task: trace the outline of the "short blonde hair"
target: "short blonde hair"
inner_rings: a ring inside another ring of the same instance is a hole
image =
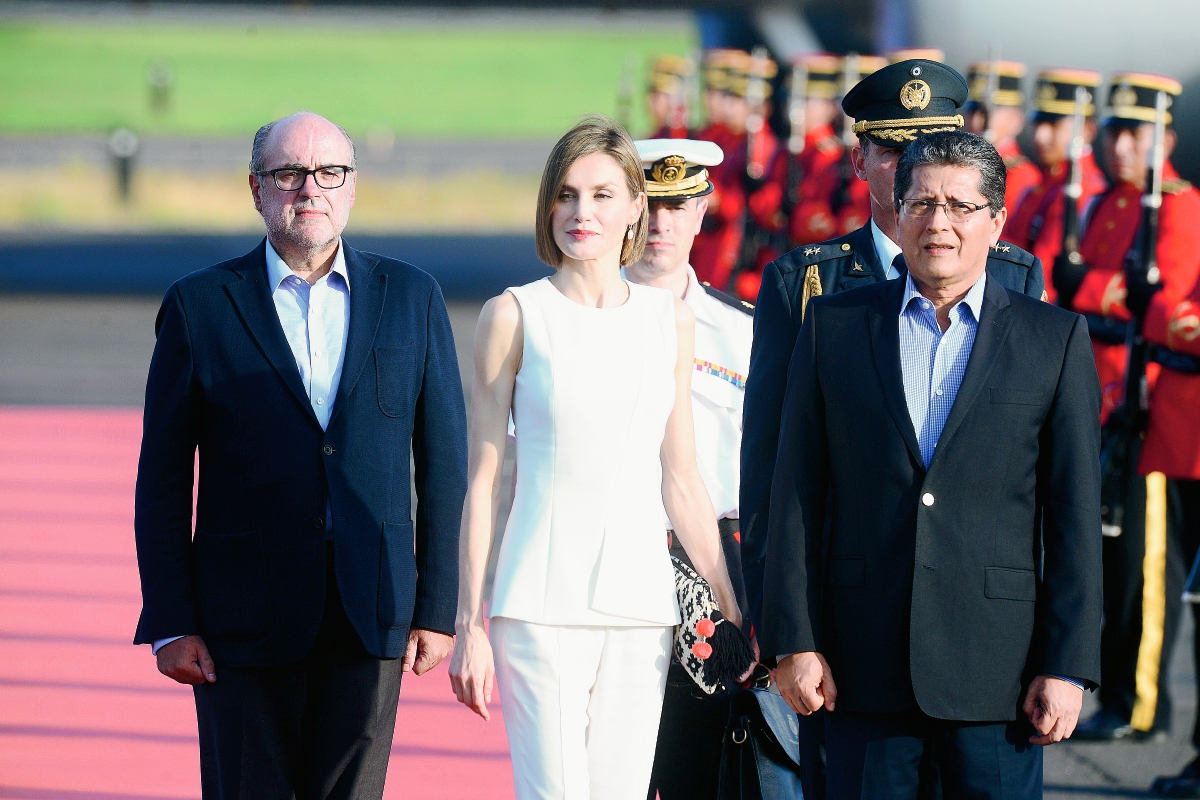
[[[552,226],[553,211],[570,167],[581,158],[599,152],[611,156],[623,170],[631,198],[645,192],[645,177],[640,157],[630,136],[617,121],[602,115],[590,115],[580,121],[558,141],[552,150],[543,173],[538,195],[535,228],[536,253],[539,259],[556,269],[562,266],[563,254],[554,238]],[[623,267],[636,262],[642,257],[648,234],[648,203],[643,206],[640,217],[635,226],[633,239],[625,238],[623,242],[620,263]]]

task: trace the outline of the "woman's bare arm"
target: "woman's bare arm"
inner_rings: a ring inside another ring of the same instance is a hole
[[[499,509],[503,462],[507,436],[507,426],[523,345],[522,321],[519,303],[511,293],[507,292],[485,303],[478,321],[474,345],[474,371],[468,457],[468,483],[460,531],[459,595],[456,625],[457,640],[450,670],[451,682],[458,699],[486,719],[490,719],[486,704],[491,698],[494,681],[494,665],[491,649],[484,630],[483,593],[489,554],[495,538],[496,521]]]
[[[740,628],[742,620],[726,565],[711,500],[701,478],[696,462],[694,425],[692,414],[691,381],[694,370],[695,317],[692,311],[682,300],[676,299],[675,304],[678,347],[678,358],[675,371],[676,395],[674,407],[668,421],[661,453],[663,472],[662,494],[665,507],[673,528],[697,571],[712,587],[723,614]]]

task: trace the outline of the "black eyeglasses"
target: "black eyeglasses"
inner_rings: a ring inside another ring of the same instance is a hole
[[[260,177],[270,175],[278,189],[284,191],[297,191],[303,186],[309,175],[313,176],[317,186],[327,190],[339,188],[343,185],[346,179],[347,173],[354,171],[353,167],[337,165],[318,167],[312,170],[292,167],[285,167],[272,170],[262,171],[254,173]]]
[[[988,204],[976,204],[964,201],[952,201],[940,203],[925,199],[903,199],[898,202],[912,217],[923,218],[933,215],[937,207],[944,207],[948,219],[960,222],[967,220],[971,214],[988,207]]]

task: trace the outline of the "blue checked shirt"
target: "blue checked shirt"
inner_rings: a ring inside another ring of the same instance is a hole
[[[899,317],[900,356],[906,400],[924,464],[928,468],[965,373],[978,326],[986,279],[986,271],[958,303],[949,310],[950,325],[944,333],[939,328],[933,303],[922,296],[915,286],[910,274],[906,273],[906,287]]]

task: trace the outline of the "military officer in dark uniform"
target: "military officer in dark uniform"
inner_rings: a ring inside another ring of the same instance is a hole
[[[772,262],[765,268],[754,321],[754,340],[745,397],[740,501],[743,565],[751,617],[756,626],[761,626],[762,581],[766,542],[768,506],[788,366],[807,302],[812,296],[828,294],[902,276],[905,270],[896,237],[896,220],[892,195],[895,164],[906,146],[924,133],[962,128],[964,120],[958,111],[967,98],[967,81],[952,68],[928,59],[911,59],[889,65],[867,77],[845,96],[841,106],[855,120],[854,129],[860,140],[853,153],[856,172],[871,186],[871,220],[856,232],[819,244],[801,246]],[[989,275],[1008,289],[1044,299],[1042,262],[1018,247],[1001,240],[988,259]]]

